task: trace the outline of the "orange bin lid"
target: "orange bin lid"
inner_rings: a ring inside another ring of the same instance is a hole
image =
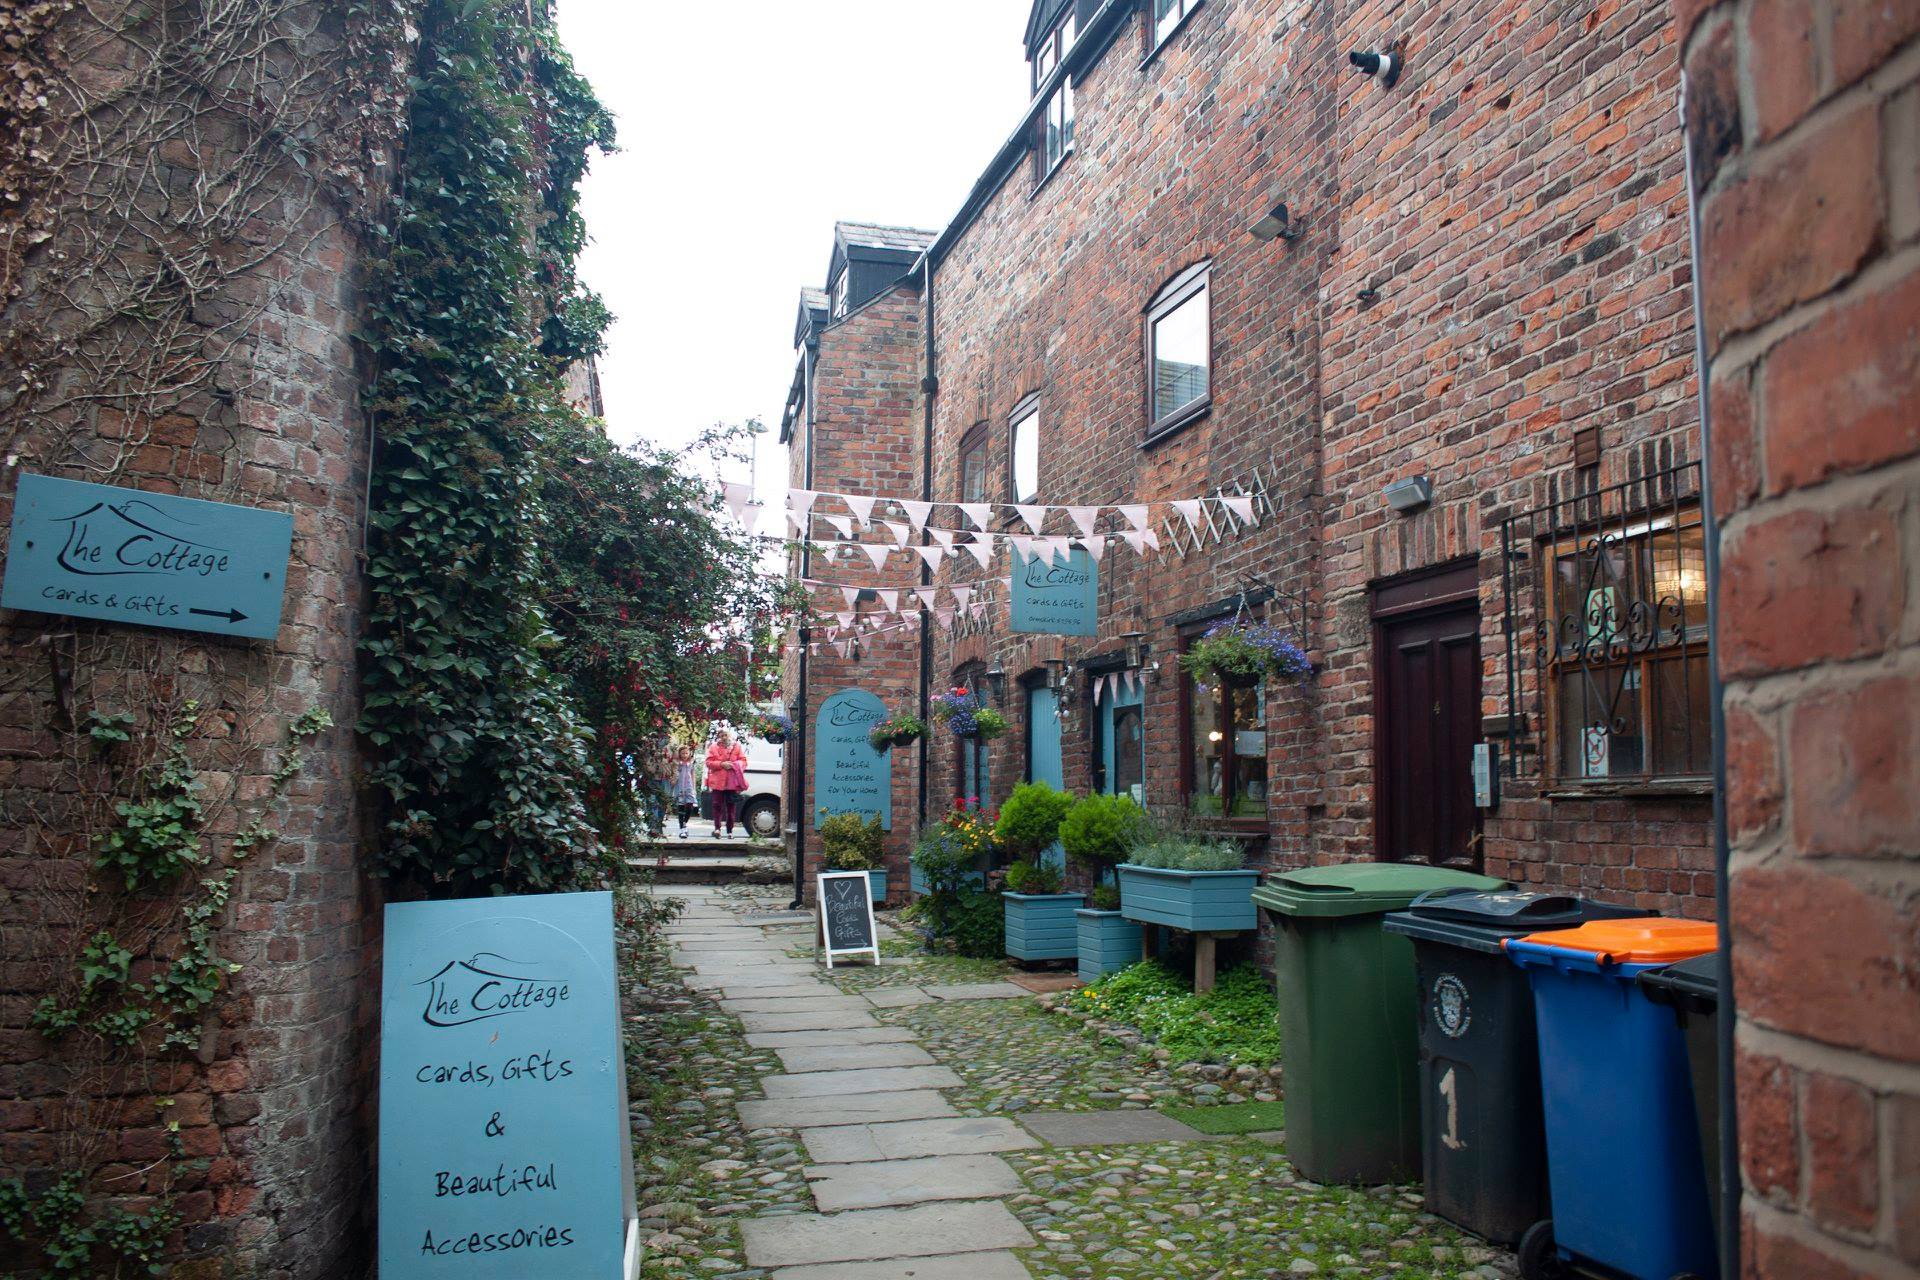
[[[1717,926],[1711,922],[1655,917],[1590,921],[1575,928],[1534,933],[1521,940],[1529,943],[1597,954],[1603,964],[1660,964],[1677,962],[1716,950],[1718,943]]]

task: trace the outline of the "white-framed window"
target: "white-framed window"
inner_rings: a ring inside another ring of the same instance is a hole
[[[846,316],[848,308],[849,270],[844,266],[832,285],[831,316],[836,319]]]
[[[1149,436],[1170,430],[1199,415],[1210,404],[1210,264],[1202,263],[1180,274],[1155,297],[1147,312]]]
[[[1153,0],[1151,11],[1151,44],[1156,47],[1168,39],[1190,13],[1199,7],[1201,0]]]
[[[1071,84],[1064,80],[1050,97],[1039,123],[1040,136],[1035,149],[1038,179],[1042,179],[1072,150],[1074,133],[1074,104]],[[1037,94],[1075,41],[1077,33],[1072,6],[1069,5],[1062,19],[1036,46],[1032,60],[1032,82],[1030,92]]]
[[[1037,400],[1030,400],[1014,412],[1009,421],[1009,483],[1010,501],[1018,503],[1031,503],[1037,499],[1039,492],[1039,437],[1041,421]]]

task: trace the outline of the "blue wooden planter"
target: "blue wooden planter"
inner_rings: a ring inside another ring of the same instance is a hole
[[[1016,959],[1030,961],[1075,958],[1079,952],[1075,910],[1085,905],[1085,893],[1027,894],[1003,893],[1006,955]]]
[[[1085,908],[1074,911],[1077,926],[1078,974],[1081,981],[1090,983],[1107,973],[1129,966],[1141,959],[1141,932],[1138,924],[1125,918],[1122,911]]]
[[[1251,896],[1260,876],[1256,870],[1218,871],[1191,871],[1151,868],[1123,864],[1117,868],[1124,916],[1137,922],[1157,924],[1189,931],[1224,932],[1251,930],[1257,927],[1256,911]]]
[[[877,903],[884,903],[887,897],[888,871],[884,868],[870,870],[868,874],[870,882],[872,902]]]

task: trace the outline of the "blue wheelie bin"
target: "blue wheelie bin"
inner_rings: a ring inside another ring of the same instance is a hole
[[[1599,921],[1506,941],[1507,954],[1528,973],[1536,1009],[1552,1218],[1529,1227],[1518,1252],[1523,1280],[1585,1275],[1617,1280],[1710,1280],[1718,1274],[1714,1230],[1684,1039],[1670,1010],[1653,1004],[1635,981],[1638,974],[1715,950],[1718,935],[1713,924],[1662,918]]]

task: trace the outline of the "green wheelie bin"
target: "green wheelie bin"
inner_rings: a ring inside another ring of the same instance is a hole
[[[1381,929],[1381,916],[1401,909],[1429,890],[1456,887],[1485,891],[1509,887],[1503,880],[1419,864],[1351,864],[1279,873],[1253,892],[1253,901],[1268,912],[1274,927],[1274,950],[1286,1100],[1286,1151],[1301,1174],[1322,1183],[1379,1183],[1417,1179],[1421,1169],[1417,976],[1410,940]]]

